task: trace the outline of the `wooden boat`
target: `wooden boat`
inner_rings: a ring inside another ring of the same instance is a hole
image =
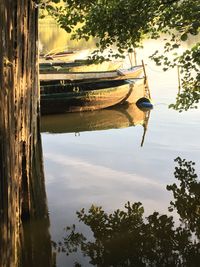
[[[110,71],[103,71],[83,72],[68,72],[59,73],[61,72],[41,73],[40,76],[40,81],[44,82],[45,81],[72,81],[93,80],[99,80],[104,79],[121,80],[132,79],[140,76],[143,72],[143,67],[144,66],[140,65],[139,66],[135,66],[129,69],[121,69]]]
[[[60,58],[73,56],[74,58],[74,56],[77,52],[78,51],[74,51],[64,50],[65,51],[60,51],[58,52],[54,51],[44,54],[40,54],[40,59],[43,60],[41,59],[46,60],[52,60],[56,58]]]
[[[106,109],[98,110],[91,112],[81,112],[61,114],[51,115],[52,116],[47,115],[41,117],[41,132],[56,133],[78,133],[86,131],[95,131],[112,129],[125,128],[133,126],[140,125],[145,126],[148,112],[144,112],[138,108],[134,103],[129,105],[123,105],[112,107]]]
[[[77,60],[65,62],[66,61],[56,61],[50,60],[52,61],[44,61],[40,62],[39,67],[40,73],[45,73],[43,74],[52,73],[59,73],[64,71],[66,72],[71,71],[72,68],[80,67],[80,66],[82,67],[86,65],[90,65],[90,62],[86,60]]]
[[[106,108],[118,104],[131,103],[135,103],[142,97],[146,96],[146,92],[143,78],[137,78],[139,79],[125,80],[110,80],[94,82],[68,83],[62,83],[60,82],[56,84],[55,81],[50,82],[41,82],[40,91],[41,89],[41,114],[48,114],[68,112],[74,112],[94,110]]]
[[[40,74],[47,74],[54,73],[52,74],[59,73],[78,72],[94,72],[94,68],[96,72],[97,71],[109,71],[119,69],[122,63],[120,62],[113,62],[107,61],[97,64],[92,61],[81,59],[76,59],[73,61],[53,60],[45,61],[41,61],[39,65],[40,70]]]

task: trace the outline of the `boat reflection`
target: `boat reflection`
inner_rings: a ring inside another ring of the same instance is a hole
[[[130,105],[125,105],[117,106],[110,108],[100,110],[85,112],[81,112],[51,115],[41,116],[41,132],[45,132],[57,134],[58,133],[78,133],[86,131],[95,131],[112,129],[125,128],[133,126],[140,125],[144,127],[144,133],[145,135],[150,114],[150,111],[143,111],[138,108],[134,103]]]

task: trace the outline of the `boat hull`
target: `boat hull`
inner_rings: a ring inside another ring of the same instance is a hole
[[[88,111],[102,109],[113,106],[118,104],[131,103],[136,103],[138,99],[145,96],[145,90],[144,83],[143,79],[135,79],[137,80],[126,81],[118,86],[109,87],[105,88],[94,88],[96,90],[88,89],[81,91],[68,91],[68,89],[62,90],[58,93],[51,93],[46,91],[46,93],[42,93],[43,89],[41,87],[41,114],[51,114],[67,112],[73,112]]]
[[[54,74],[74,72],[94,72],[94,68],[95,70],[96,71],[113,71],[121,67],[121,62],[104,62],[100,64],[95,64],[87,60],[76,60],[70,62],[58,61],[40,62],[40,74]]]

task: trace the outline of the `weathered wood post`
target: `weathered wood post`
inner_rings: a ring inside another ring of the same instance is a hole
[[[33,0],[1,0],[0,3],[0,230],[0,243],[1,251],[8,251],[0,256],[0,266],[17,266],[18,262],[19,231],[21,218],[29,217],[32,210],[32,200],[30,186],[33,181],[34,168],[33,164],[38,142],[39,131],[38,127],[39,109],[39,96],[37,56],[38,26],[38,11],[36,4]],[[7,250],[2,249],[7,246]]]

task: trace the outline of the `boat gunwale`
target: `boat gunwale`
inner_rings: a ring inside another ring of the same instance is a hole
[[[40,81],[44,81],[61,80],[82,80],[89,79],[93,80],[98,79],[114,79],[127,78],[128,80],[128,76],[135,75],[143,70],[143,66],[142,65],[138,65],[128,69],[120,69],[104,71],[82,71],[84,72],[78,71],[69,71],[69,72],[62,70],[64,71],[56,71],[55,69],[55,72],[51,71],[46,71],[45,73],[44,69],[39,75],[39,77]],[[92,76],[95,75],[97,76],[91,77],[86,77],[90,75]],[[107,76],[105,77],[101,76],[103,75]],[[111,76],[109,78],[109,75],[113,75]],[[55,75],[55,77],[52,76]]]
[[[117,87],[126,84],[134,84],[140,81],[144,81],[144,77],[139,77],[141,78],[135,78],[120,80],[113,80],[107,79],[109,80],[93,81],[89,82],[84,80],[79,82],[68,82],[67,80],[65,84],[63,80],[58,80],[61,82],[57,84],[40,84],[40,88],[45,88],[43,89],[50,88],[63,87],[63,89],[74,86],[75,88],[79,88],[80,86],[80,89],[84,90],[84,86],[85,87],[87,91],[87,87],[94,86],[94,88],[95,89],[89,89],[88,87],[88,90],[95,90],[104,89],[112,87]],[[96,86],[98,87],[95,88],[95,85]],[[121,85],[120,83],[121,81]]]

